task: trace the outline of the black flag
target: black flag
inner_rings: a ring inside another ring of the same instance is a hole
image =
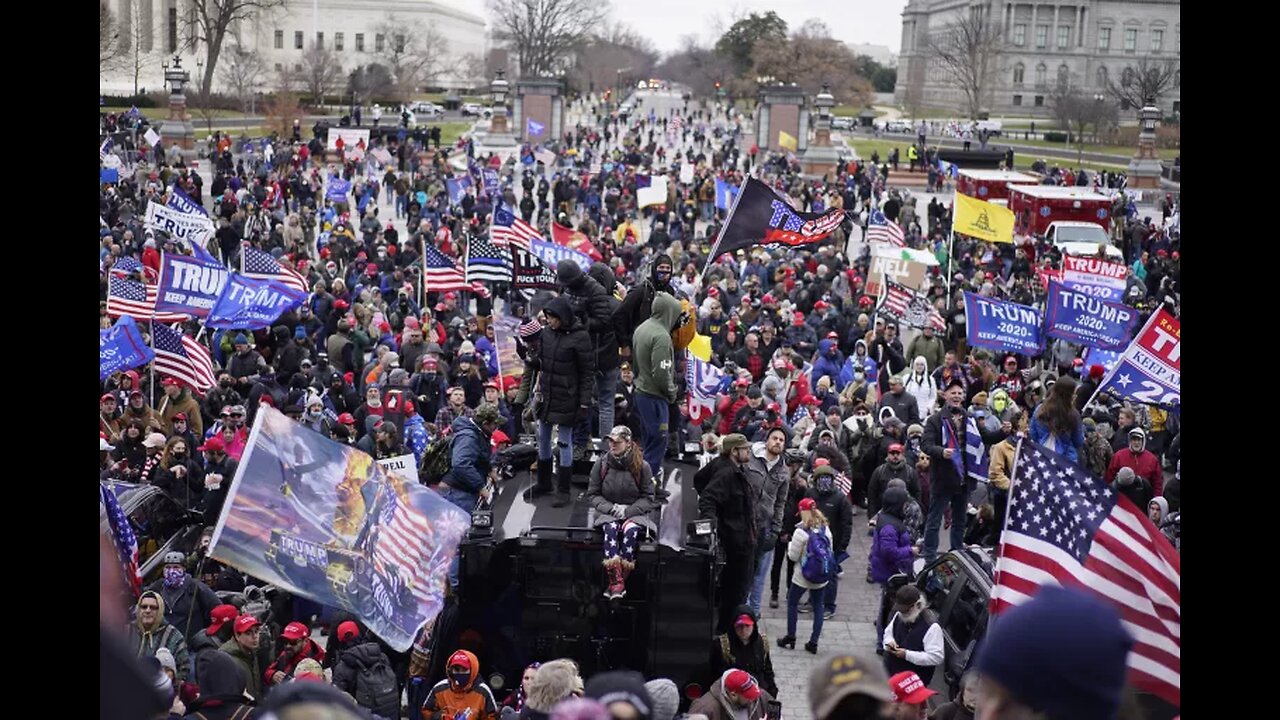
[[[708,264],[714,262],[720,255],[759,245],[795,247],[817,244],[828,237],[844,221],[845,213],[842,209],[832,209],[822,213],[806,213],[795,210],[785,197],[754,177],[748,177],[732,208],[708,256]]]

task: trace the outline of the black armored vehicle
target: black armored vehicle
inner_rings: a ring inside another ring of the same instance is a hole
[[[492,496],[473,512],[471,529],[460,549],[459,589],[436,621],[432,639],[432,676],[443,676],[443,660],[459,646],[476,652],[495,691],[507,692],[519,683],[524,667],[533,662],[565,657],[578,661],[583,677],[611,669],[636,669],[647,676],[673,679],[686,697],[696,697],[703,690],[696,683],[706,665],[715,627],[720,566],[712,522],[697,520],[697,499],[692,480],[695,466],[668,461],[657,495],[667,499],[653,517],[659,532],[641,541],[623,599],[606,599],[601,530],[591,528],[585,494],[587,478],[575,475],[571,506],[552,508],[552,497],[531,498],[532,477],[525,471],[493,488]]]

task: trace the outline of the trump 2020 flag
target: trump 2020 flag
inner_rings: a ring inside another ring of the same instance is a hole
[[[156,310],[160,312],[174,312],[187,313],[196,317],[206,317],[226,286],[229,274],[225,266],[210,257],[198,243],[191,243],[196,255],[189,256],[163,252],[157,287]]]
[[[1129,499],[1083,469],[1042,446],[1024,438],[1019,445],[1015,459],[1007,518],[1001,538],[990,603],[993,614],[1028,601],[1045,585],[1067,585],[1092,593],[1118,610],[1123,624],[1135,641],[1127,657],[1130,685],[1158,696],[1175,706],[1180,704],[1180,558],[1167,539],[1150,521],[1145,508],[1139,509]]]
[[[828,237],[844,221],[845,211],[836,209],[821,213],[806,213],[795,210],[785,198],[758,179],[749,176],[738,196],[707,258],[708,265],[722,254],[759,245],[775,245],[785,247],[799,247],[817,244]]]
[[[1142,403],[1171,407],[1180,406],[1180,321],[1161,307],[1149,320],[1123,353],[1116,364],[1100,384],[1097,392],[1109,392],[1122,398],[1131,399]]]
[[[446,187],[452,205],[460,205],[468,189],[472,187],[472,179],[466,175],[458,178],[450,178],[446,180]]]
[[[100,331],[100,381],[115,372],[147,364],[156,356],[146,344],[133,318],[123,314],[111,328]]]
[[[686,378],[688,393],[688,408],[691,421],[700,422],[715,412],[715,403],[717,395],[727,387],[732,380],[724,371],[698,358],[686,349]]]
[[[206,318],[206,326],[217,329],[256,329],[270,326],[285,312],[301,305],[307,294],[286,286],[282,283],[264,280],[255,280],[232,274]]]
[[[966,416],[966,428],[963,452],[961,452],[960,444],[951,423],[944,420],[941,424],[942,438],[944,447],[954,450],[951,459],[952,464],[960,477],[969,477],[984,482],[988,481],[989,473],[989,460],[985,446],[974,418]]]
[[[388,474],[367,454],[307,429],[273,408],[264,406],[258,413],[212,537],[208,556],[323,605],[347,609],[396,651],[408,651],[419,628],[443,607],[448,570],[459,543],[470,524],[469,515],[433,491],[397,474]]]

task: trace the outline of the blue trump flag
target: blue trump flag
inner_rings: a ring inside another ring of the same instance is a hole
[[[349,193],[351,189],[351,182],[347,180],[337,177],[330,177],[326,192],[325,199],[335,202],[346,202]]]
[[[223,265],[210,257],[197,243],[191,243],[196,255],[190,256],[163,253],[157,288],[156,307],[158,312],[173,312],[184,313],[199,317],[206,317],[226,287],[229,273]]]
[[[491,197],[497,197],[500,189],[499,180],[499,175],[497,169],[488,168],[484,168],[481,172],[483,180],[484,191]]]
[[[100,381],[115,372],[144,365],[154,359],[155,353],[146,345],[134,319],[126,315],[122,315],[113,327],[100,331]]]
[[[726,210],[730,208],[735,200],[740,188],[729,183],[723,179],[717,178],[715,181],[715,189],[716,193],[715,202],[716,209]]]
[[[1041,335],[1042,313],[1037,309],[1015,303],[999,301],[966,291],[964,295],[966,317],[967,339],[968,345],[1030,355],[1037,354],[1043,350],[1043,339]]]
[[[113,184],[119,182],[119,170],[116,168],[100,168],[100,183],[105,184]]]
[[[545,125],[536,121],[531,118],[527,119],[527,134],[533,136],[541,136],[545,129]]]
[[[446,180],[446,186],[450,201],[454,205],[460,205],[467,190],[472,187],[472,179],[468,176],[464,176],[459,178],[450,178]]]
[[[265,280],[254,280],[233,273],[208,315],[205,325],[217,329],[254,329],[268,327],[283,313],[301,305],[306,298],[306,293],[287,287],[281,283]]]
[[[1102,349],[1123,349],[1129,341],[1138,320],[1138,314],[1136,310],[1125,305],[1106,301],[1089,294],[1071,289],[1056,281],[1050,281],[1047,294],[1045,332],[1047,336]]]
[[[470,516],[434,491],[396,473],[389,473],[368,455],[297,424],[272,407],[259,409],[234,478],[223,478],[230,486],[210,544],[209,556],[291,592],[327,606],[349,608],[366,627],[400,653],[409,650],[421,625],[438,614],[444,602],[445,579],[457,548],[470,525]],[[331,582],[336,572],[344,581]]]
[[[531,249],[534,255],[540,258],[553,272],[561,259],[569,259],[575,261],[585,272],[589,271],[593,262],[590,256],[572,249],[554,243],[546,242],[534,238],[531,242]]]
[[[208,218],[208,212],[202,205],[198,203],[183,191],[176,183],[170,188],[169,195],[166,205],[171,208],[183,214],[200,215]]]

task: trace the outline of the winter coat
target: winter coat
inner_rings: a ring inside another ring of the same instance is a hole
[[[945,359],[945,347],[942,339],[936,335],[931,338],[927,338],[921,333],[914,338],[907,349],[907,355],[913,358],[924,357],[928,368],[936,368],[942,365]]]
[[[872,580],[883,585],[892,575],[903,572],[910,572],[913,556],[912,549],[913,537],[903,518],[902,512],[908,497],[905,491],[897,489],[885,493],[884,508],[876,517],[877,525],[873,537],[870,553],[870,575]]]
[[[763,552],[773,547],[781,531],[789,477],[785,457],[779,455],[771,469],[767,463],[767,456],[763,443],[758,443],[752,447],[752,457],[746,467],[746,474],[751,486],[756,512],[756,527],[760,535],[760,540],[757,544],[757,550]]]
[[[350,645],[341,648],[332,672],[332,683],[336,687],[354,698],[357,688],[358,675],[363,668],[372,666],[382,661],[394,670],[394,666],[380,645],[372,640],[363,642],[356,640]]]
[[[480,661],[469,651],[461,650],[470,657],[470,681],[459,690],[454,690],[447,678],[437,683],[431,690],[421,710],[422,720],[452,720],[460,713],[470,711],[468,720],[495,720],[498,706],[488,686],[478,680]],[[335,673],[334,685],[338,684]]]
[[[183,388],[177,399],[167,398],[161,400],[161,405],[165,408],[160,415],[165,434],[172,435],[174,431],[173,426],[173,417],[179,413],[185,413],[188,421],[188,428],[193,432],[195,437],[202,437],[204,425],[200,407],[191,394],[189,388]]]
[[[144,629],[139,618],[128,626],[128,647],[139,657],[154,657],[159,648],[167,648],[174,659],[178,680],[187,680],[188,658],[187,645],[180,631],[172,625],[163,621],[163,599],[156,593],[144,593],[142,597],[152,597],[158,600],[161,607],[159,614],[160,619],[156,627],[150,630]]]
[[[939,389],[928,369],[932,366],[924,356],[916,356],[912,363],[912,367],[908,372],[904,381],[904,393],[911,396],[917,401],[918,416],[921,420],[928,417],[937,404]],[[915,372],[915,367],[921,363],[925,363],[925,370],[919,377]]]
[[[257,700],[261,700],[263,696],[263,678],[261,673],[262,669],[259,665],[257,653],[244,650],[233,637],[221,645],[219,650],[228,655],[239,664],[247,676],[246,692]]]
[[[189,707],[186,717],[195,718],[202,716],[207,720],[251,720],[259,716],[257,710],[251,706],[244,696],[248,680],[241,665],[231,656],[222,652],[210,651],[202,654],[197,669],[197,680],[200,692],[199,700]]]
[[[188,575],[184,579],[183,584],[173,591],[165,587],[163,578],[156,580],[146,589],[159,594],[163,600],[163,610],[166,622],[183,632],[184,640],[189,643],[195,634],[203,631],[210,622],[212,609],[221,603],[217,595],[205,584]],[[227,488],[231,480],[230,475],[223,480],[223,490]]]
[[[818,342],[818,352],[813,364],[812,381],[815,385],[819,379],[824,376],[830,377],[834,388],[842,388],[844,384],[840,380],[841,369],[844,364],[844,359],[837,349],[834,353],[830,352],[836,344],[835,340],[824,339]]]
[[[992,486],[1007,491],[1010,487],[1013,470],[1013,462],[1016,454],[1017,436],[1011,436],[991,447],[989,462],[989,481]]]
[[[734,720],[737,716],[729,701],[725,696],[723,685],[724,678],[732,670],[726,670],[715,682],[705,694],[692,703],[689,709],[689,714],[700,714],[705,716],[710,720]],[[768,702],[774,700],[774,696],[762,688],[760,696],[747,707],[747,715],[746,720],[761,720],[765,717],[768,707]]]
[[[705,519],[714,519],[717,524],[717,536],[729,554],[754,554],[757,540],[756,514],[750,481],[744,468],[729,460],[715,474],[698,497],[699,517]]]
[[[1123,467],[1131,467],[1137,476],[1146,480],[1153,490],[1156,496],[1163,496],[1163,472],[1159,461],[1154,454],[1145,449],[1135,455],[1127,446],[1114,453],[1103,479],[1112,484],[1117,473]]]
[[[637,390],[653,397],[664,398],[673,404],[676,400],[676,385],[674,375],[674,350],[671,333],[676,326],[681,310],[679,302],[670,294],[661,292],[654,297],[650,318],[639,325],[632,339],[632,361],[635,374],[635,383]]]
[[[450,427],[454,436],[451,449],[451,467],[442,479],[444,483],[457,490],[472,493],[479,493],[486,483],[492,460],[490,440],[472,417],[465,416],[455,419]]]
[[[290,653],[286,650],[280,653],[274,661],[268,665],[263,674],[263,680],[264,686],[270,686],[276,684],[271,680],[276,672],[283,672],[287,678],[292,678],[297,665],[304,659],[313,659],[323,664],[326,652],[309,637],[301,652],[294,654]]]
[[[719,635],[713,640],[709,665],[716,678],[729,669],[741,669],[751,674],[759,683],[761,688],[772,695],[776,695],[777,689],[776,681],[770,655],[770,644],[767,636],[761,629],[759,614],[743,603],[736,609],[734,616],[748,615],[756,622],[751,636],[746,643],[741,642],[735,631]]]
[[[1039,410],[1034,414],[1029,427],[1029,438],[1037,443],[1045,446],[1073,463],[1080,463],[1080,455],[1084,448],[1084,433],[1083,424],[1078,412],[1073,409],[1072,412],[1075,416],[1075,430],[1070,433],[1052,433],[1048,427],[1041,419]]]
[[[669,280],[667,283],[659,283],[656,275],[658,266],[664,263],[671,265],[671,258],[666,255],[656,255],[650,261],[650,277],[630,289],[615,312],[613,320],[617,341],[620,347],[632,347],[634,335],[642,323],[652,316],[652,307],[659,291],[675,295]]]
[[[595,394],[596,354],[589,334],[574,315],[568,300],[562,296],[554,299],[545,307],[545,312],[561,318],[562,325],[557,331],[545,326],[541,335],[540,352],[533,358],[532,369],[538,371],[538,395],[537,418],[553,424],[572,424],[578,422],[580,407],[591,407]]]
[[[924,421],[920,413],[920,405],[916,396],[904,391],[899,395],[889,392],[884,393],[880,401],[880,406],[877,410],[877,417],[879,417],[879,410],[888,407],[892,409],[896,417],[907,426]]]
[[[948,415],[946,406],[925,420],[924,433],[921,440],[921,447],[930,458],[930,497],[935,497],[940,493],[952,492],[966,487],[970,479],[959,475],[952,460],[944,458],[944,450],[948,447],[944,440],[942,425]],[[966,469],[970,456],[965,451],[968,426],[967,420],[961,424],[961,432],[956,433],[956,445],[955,452],[961,456],[963,465]],[[989,432],[979,424],[978,428],[983,444],[989,446],[1003,440],[1006,435],[1000,430]]]
[[[837,554],[847,552],[852,538],[854,513],[852,505],[847,495],[834,488],[834,483],[829,492],[823,493],[816,487],[809,487],[803,495],[815,500],[823,514],[827,519],[833,535],[833,551]],[[788,507],[788,512],[795,514]]]
[[[613,321],[614,317],[621,306],[621,301],[612,293],[617,281],[612,270],[605,263],[595,262],[588,273],[604,289],[609,315],[605,323],[594,335],[597,351],[597,370],[602,372],[614,369],[620,365],[619,344]],[[592,304],[594,308],[597,301]]]
[[[876,468],[870,476],[867,487],[867,504],[869,517],[874,517],[881,509],[883,495],[892,479],[901,479],[906,483],[908,492],[914,498],[920,498],[921,487],[918,473],[912,463],[906,462],[905,455],[903,460],[896,466],[887,461]]]
[[[648,463],[641,462],[641,478],[636,478],[629,467],[629,455],[618,461],[611,453],[605,453],[596,462],[590,472],[586,495],[588,506],[594,510],[594,517],[590,526],[599,527],[617,520],[611,513],[612,505],[619,504],[626,506],[626,518],[642,525],[652,532],[657,532],[657,526],[650,514],[659,507],[655,497],[655,483]]]
[[[814,583],[809,581],[804,577],[802,567],[802,560],[807,547],[811,531],[802,524],[797,524],[793,532],[787,551],[787,558],[795,564],[791,578],[791,584],[807,589],[824,588],[828,583]],[[825,525],[815,530],[826,537],[834,552],[835,547],[831,532],[828,526]]]

